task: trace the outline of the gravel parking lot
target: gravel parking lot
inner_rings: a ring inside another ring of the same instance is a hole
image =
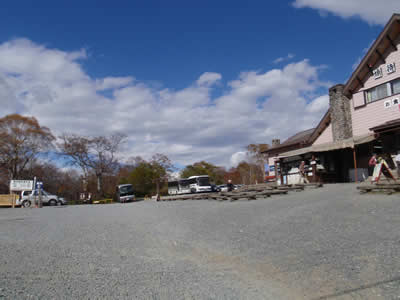
[[[203,200],[193,201],[155,202],[146,201],[126,204],[95,205],[18,209],[0,209],[0,299],[218,299],[400,299],[400,195],[359,195],[354,184],[338,184],[254,201],[220,202]]]

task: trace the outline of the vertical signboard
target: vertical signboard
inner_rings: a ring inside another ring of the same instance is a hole
[[[269,168],[269,164],[265,164],[264,167],[265,172],[265,176],[269,176],[270,169]]]

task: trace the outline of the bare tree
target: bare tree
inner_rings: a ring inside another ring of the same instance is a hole
[[[268,149],[270,145],[266,144],[250,144],[246,147],[247,149],[247,155],[249,158],[249,172],[250,182],[253,183],[257,182],[257,178],[259,177],[259,172],[264,173],[264,165],[267,160],[267,157],[262,153],[263,151]]]
[[[102,195],[104,195],[102,181],[104,175],[114,173],[118,167],[118,160],[116,155],[126,136],[122,134],[116,134],[108,136],[85,137],[72,134],[64,134],[60,137],[61,141],[58,145],[61,155],[68,157],[70,159],[69,164],[77,166],[81,168],[86,178],[91,170],[95,173],[97,180],[97,192]]]
[[[174,169],[174,168],[171,161],[166,155],[158,153],[157,153],[152,156],[150,163],[152,167],[152,175],[153,181],[156,185],[157,201],[159,200],[160,194],[160,185],[168,180],[168,176]]]
[[[51,133],[50,129],[40,125],[36,118],[22,116],[18,114],[11,114],[0,119],[0,168],[4,170],[7,174],[9,179],[18,179],[30,162],[31,164],[40,154],[44,154],[53,147],[54,136]]]
[[[66,163],[81,168],[85,178],[88,176],[89,168],[90,138],[73,134],[67,134],[65,133],[59,137],[61,142],[57,144],[60,154],[68,158],[70,160]]]

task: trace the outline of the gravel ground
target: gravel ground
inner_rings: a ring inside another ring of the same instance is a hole
[[[123,204],[34,208],[28,209],[0,209],[0,299],[216,299],[400,299],[400,195],[359,195],[353,184],[340,184],[253,201],[222,202],[210,201],[142,202]]]

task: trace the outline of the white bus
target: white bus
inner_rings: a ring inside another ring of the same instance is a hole
[[[132,184],[121,184],[116,187],[116,195],[117,201],[123,203],[131,201],[135,201],[135,197],[133,188]]]
[[[192,193],[207,192],[211,192],[212,190],[210,182],[209,177],[208,175],[202,175],[198,176],[192,176],[188,178],[190,186],[190,192]]]
[[[212,190],[210,182],[208,175],[201,175],[199,176],[191,176],[191,177],[168,182],[168,194],[172,195],[179,194],[197,193],[202,192],[211,192]]]
[[[168,194],[173,195],[180,194],[184,194],[191,193],[189,181],[189,179],[178,179],[180,180],[169,181],[168,184]]]

